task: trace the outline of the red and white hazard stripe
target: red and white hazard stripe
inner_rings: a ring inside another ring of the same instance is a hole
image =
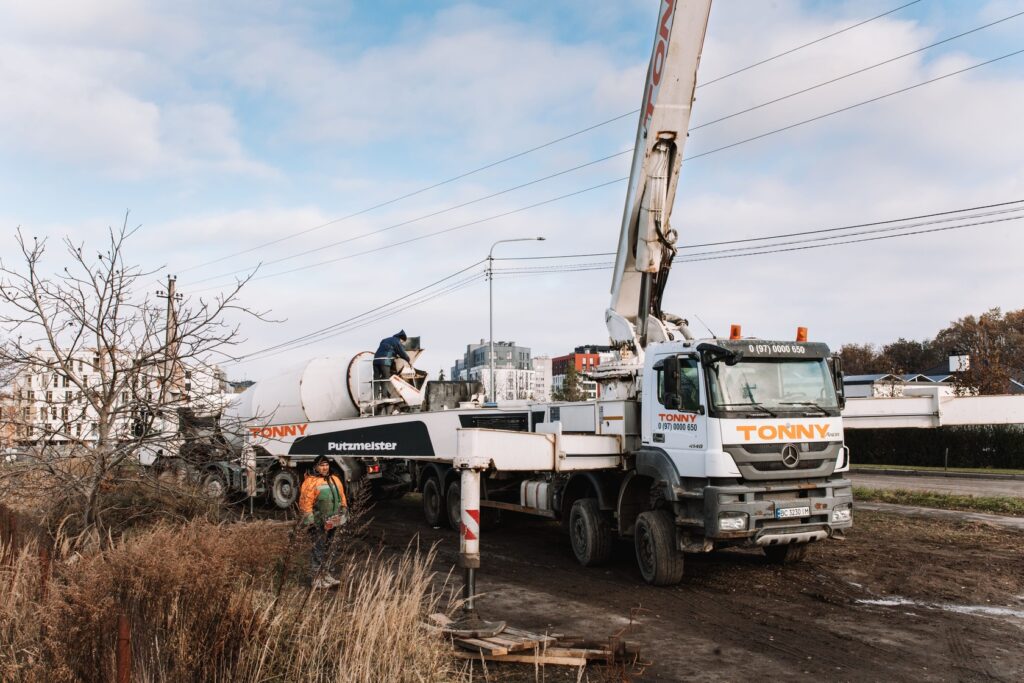
[[[462,471],[460,490],[461,503],[460,546],[460,552],[466,555],[478,556],[479,552],[480,522],[480,472],[475,470],[467,469]]]

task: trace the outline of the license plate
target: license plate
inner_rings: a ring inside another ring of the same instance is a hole
[[[809,515],[809,506],[803,506],[801,507],[793,507],[777,508],[775,512],[775,517],[778,519],[798,517]]]

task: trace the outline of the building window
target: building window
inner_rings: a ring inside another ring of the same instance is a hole
[[[67,408],[66,406],[61,408],[61,417],[62,421],[66,422],[68,421],[69,411],[68,406]]]
[[[46,393],[46,397],[45,399],[47,403],[52,403],[53,401],[53,392],[51,391],[47,391]]]
[[[65,402],[69,404],[72,402],[73,395],[71,391],[66,391],[65,394]]]
[[[55,372],[52,376],[52,386],[55,388],[59,387],[58,386],[58,376]]]
[[[64,388],[66,388],[70,386],[70,381],[69,377],[65,375],[62,382]]]
[[[47,416],[48,412],[46,407],[41,407],[39,410],[39,417],[40,421],[44,421],[47,420]]]

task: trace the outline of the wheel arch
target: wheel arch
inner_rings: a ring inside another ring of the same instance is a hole
[[[595,472],[580,472],[572,474],[560,494],[560,500],[557,506],[562,520],[568,520],[573,504],[579,499],[591,497],[597,498],[599,507],[603,511],[611,511],[615,509],[616,496],[615,491],[615,482],[611,477]]]
[[[452,469],[450,466],[437,463],[428,463],[418,467],[416,486],[417,490],[422,492],[423,486],[428,479],[433,477],[437,479],[440,485],[442,498],[447,487],[448,479],[447,475]]]
[[[638,451],[635,455],[635,466],[624,479],[618,493],[617,506],[619,532],[621,536],[633,535],[638,516],[643,512],[657,508],[659,500],[668,503],[676,502],[677,497],[674,483],[679,482],[679,476],[674,464],[664,451],[653,449]]]

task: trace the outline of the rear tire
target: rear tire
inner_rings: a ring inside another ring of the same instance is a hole
[[[436,477],[431,476],[424,482],[422,490],[422,500],[424,519],[427,525],[437,528],[445,524],[447,516],[447,511],[445,505],[445,501],[441,493],[441,485]]]
[[[637,519],[634,538],[637,559],[640,572],[647,583],[658,586],[676,585],[682,578],[684,571],[684,562],[682,553],[676,548],[676,538],[674,521],[671,515],[663,510],[642,512]]]
[[[228,490],[225,481],[219,473],[215,471],[209,471],[203,474],[200,484],[203,493],[212,500],[225,503]]]
[[[459,480],[455,480],[450,483],[447,489],[445,500],[447,508],[447,520],[450,527],[455,530],[459,530],[461,525],[461,489]]]
[[[767,559],[770,563],[783,565],[788,564],[794,564],[803,561],[806,556],[809,544],[804,543],[802,544],[793,544],[766,546],[763,549]]]
[[[573,551],[579,563],[584,566],[597,566],[606,562],[612,554],[613,540],[611,531],[606,515],[601,512],[597,498],[586,498],[575,501],[571,509],[569,524],[569,535]]]
[[[284,510],[291,508],[298,498],[299,490],[298,476],[292,468],[279,468],[274,471],[269,481],[268,494],[271,502],[278,508]]]

